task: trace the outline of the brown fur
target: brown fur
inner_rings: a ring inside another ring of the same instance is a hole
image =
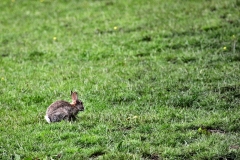
[[[61,100],[55,102],[50,105],[47,109],[45,118],[49,123],[54,122],[58,122],[62,120],[66,120],[71,121],[76,119],[76,115],[77,115],[79,111],[83,111],[84,109],[83,103],[79,100],[78,101],[77,92],[72,92],[71,90],[72,101],[71,103]]]

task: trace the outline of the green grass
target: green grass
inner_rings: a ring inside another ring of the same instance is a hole
[[[177,0],[123,1],[96,0],[70,1],[63,0],[19,1],[3,0],[0,5],[0,136],[0,159],[155,159],[240,159],[240,153],[240,26],[240,0],[191,0],[181,1]],[[85,111],[80,113],[76,122],[64,122],[49,124],[44,120],[45,111],[52,102],[61,99],[70,101],[70,90],[77,91],[85,106]]]

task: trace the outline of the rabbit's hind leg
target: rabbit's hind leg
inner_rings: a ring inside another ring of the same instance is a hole
[[[67,119],[65,118],[69,116],[64,113],[62,113],[56,112],[58,113],[54,113],[50,115],[49,116],[49,120],[50,118],[51,122],[60,122],[62,120]]]

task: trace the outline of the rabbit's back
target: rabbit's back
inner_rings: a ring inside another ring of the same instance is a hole
[[[51,114],[51,113],[56,111],[57,110],[61,109],[62,108],[67,108],[71,107],[70,103],[62,100],[58,100],[60,101],[57,101],[51,104],[48,108],[46,112],[47,114]]]

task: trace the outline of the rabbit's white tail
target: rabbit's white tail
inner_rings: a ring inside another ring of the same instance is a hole
[[[45,115],[45,118],[48,123],[51,123],[51,121],[47,115]]]

